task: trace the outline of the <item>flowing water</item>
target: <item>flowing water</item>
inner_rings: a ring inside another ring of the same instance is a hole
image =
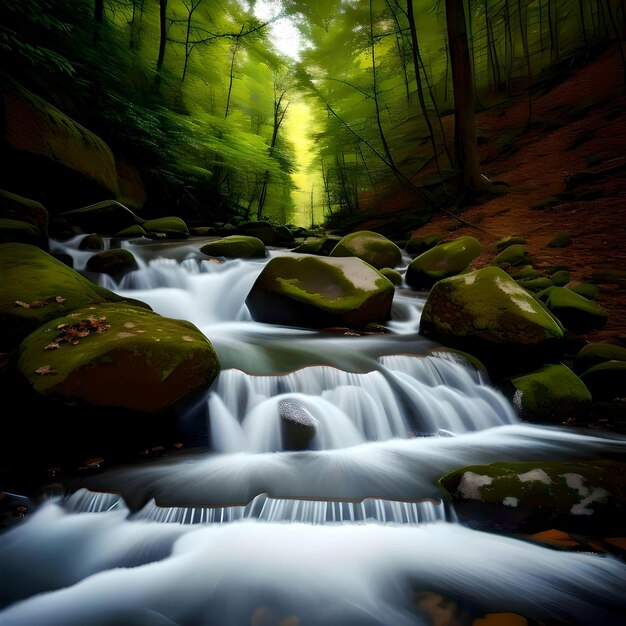
[[[116,283],[106,276],[89,276],[116,292],[146,301],[160,314],[193,322],[213,343],[223,368],[193,417],[204,421],[205,446],[136,466],[121,467],[90,478],[75,491],[39,504],[31,517],[0,536],[0,625],[276,625],[464,624],[485,612],[517,612],[531,619],[573,624],[619,624],[626,609],[626,565],[614,556],[557,551],[512,537],[474,530],[459,523],[452,507],[442,499],[436,478],[459,466],[500,461],[589,459],[626,454],[624,438],[520,423],[509,403],[481,372],[457,355],[417,334],[424,295],[398,286],[387,334],[347,336],[253,322],[244,299],[266,261],[211,262],[197,252],[201,244],[187,242],[173,245],[125,243],[137,256],[141,268]],[[288,450],[282,425],[285,413],[310,427],[306,450]],[[71,253],[81,272],[90,253],[78,251],[76,241],[52,244],[52,249]]]

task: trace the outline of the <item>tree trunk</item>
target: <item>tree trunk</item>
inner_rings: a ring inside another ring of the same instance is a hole
[[[156,72],[155,81],[157,88],[160,86],[162,69],[165,55],[167,34],[166,16],[167,6],[167,0],[159,0],[160,31],[159,49],[156,67]]]
[[[461,176],[462,192],[482,192],[490,190],[490,185],[480,172],[480,163],[476,139],[475,110],[475,88],[472,74],[468,44],[465,17],[462,0],[445,0],[447,29],[451,61],[454,97],[455,119],[455,165]]]
[[[524,14],[521,0],[517,0],[520,31],[522,44],[527,70],[527,82],[528,114],[527,126],[531,124],[532,108],[532,100],[531,93],[532,75],[531,64],[528,40],[528,20],[527,13]]]

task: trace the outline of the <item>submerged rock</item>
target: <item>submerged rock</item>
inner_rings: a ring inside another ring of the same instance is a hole
[[[420,333],[450,345],[466,350],[480,358],[500,357],[498,362],[505,366],[503,355],[509,360],[524,357],[535,361],[558,350],[564,335],[563,327],[556,318],[500,268],[489,267],[438,281],[429,293],[420,321]]]
[[[219,372],[219,364],[215,351],[206,337],[190,322],[163,317],[155,313],[124,303],[113,303],[85,307],[44,325],[27,337],[20,346],[18,368],[38,394],[93,405],[119,407],[145,412],[165,411],[190,394],[207,388]]]
[[[200,251],[208,256],[214,257],[237,258],[264,258],[267,254],[264,242],[255,237],[240,235],[231,235],[223,238],[219,240],[210,242],[201,247]]]
[[[482,251],[482,246],[480,242],[472,237],[464,236],[443,244],[438,245],[425,252],[413,260],[407,268],[405,276],[406,283],[410,286],[417,289],[429,288],[439,280],[459,273],[466,269],[471,261],[477,257]]]
[[[438,481],[448,499],[452,501],[462,522],[474,527],[492,530],[538,530],[551,527],[570,529],[608,528],[624,527],[626,500],[626,484],[623,479],[626,465],[609,461],[569,462],[508,462],[462,467],[442,476]]]
[[[312,256],[304,256],[299,258],[287,257],[276,257],[271,259],[258,277],[246,299],[246,303],[254,319],[261,322],[313,328],[323,328],[337,326],[360,328],[371,322],[379,322],[389,319],[394,292],[393,284],[368,264],[354,257],[332,259]]]
[[[385,267],[393,268],[400,264],[402,260],[402,253],[399,247],[386,237],[378,233],[370,231],[358,231],[347,235],[342,238],[333,249],[330,254],[331,257],[345,257],[354,256],[368,263],[377,269]]]

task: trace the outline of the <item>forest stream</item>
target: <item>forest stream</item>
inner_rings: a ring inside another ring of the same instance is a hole
[[[490,384],[489,376],[417,333],[426,293],[397,285],[386,334],[350,336],[254,322],[245,304],[246,295],[268,260],[212,262],[199,253],[197,243],[139,244],[124,242],[141,266],[116,282],[102,273],[99,280],[115,292],[148,302],[158,314],[191,321],[211,340],[223,368],[193,412],[205,424],[205,446],[97,473],[74,482],[70,492],[52,496],[35,505],[31,516],[5,533],[0,544],[0,623],[6,626],[215,624],[337,625],[467,623],[485,614],[514,613],[536,623],[622,624],[626,602],[626,564],[614,555],[560,550],[504,532],[487,532],[459,522],[453,505],[444,498],[436,478],[459,466],[507,461],[558,461],[624,457],[626,441],[615,435],[521,422],[506,397]],[[286,411],[315,429],[306,451],[284,451],[281,417]],[[52,252],[72,254],[75,268],[82,271],[89,253],[78,249],[79,238],[50,244]],[[293,253],[272,247],[269,258]]]

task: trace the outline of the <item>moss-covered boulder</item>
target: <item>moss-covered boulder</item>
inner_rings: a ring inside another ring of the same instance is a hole
[[[570,273],[566,270],[559,270],[551,274],[550,278],[554,285],[562,287],[568,284],[570,280]]]
[[[497,251],[502,251],[510,246],[518,244],[525,244],[526,240],[524,237],[516,235],[510,235],[502,238],[496,242],[495,247]]]
[[[45,250],[48,250],[48,213],[45,207],[40,203],[34,200],[0,189],[0,219],[7,220],[14,220],[18,222],[25,222],[31,225],[35,229],[28,229],[29,233],[28,237],[33,237],[33,241],[25,241],[22,239],[13,240],[25,243],[32,243],[40,247]],[[4,242],[10,241],[7,237]]]
[[[432,233],[432,234],[420,236],[414,236],[406,242],[405,249],[407,253],[414,256],[418,256],[440,243],[446,235],[443,233]]]
[[[10,243],[12,242],[29,244],[39,246],[43,243],[41,233],[37,227],[31,223],[19,220],[4,218],[0,218],[0,243]]]
[[[386,267],[379,270],[381,274],[387,278],[395,285],[401,285],[403,281],[402,273],[401,275],[396,269]]]
[[[212,257],[237,258],[247,259],[248,258],[263,258],[267,256],[265,245],[261,240],[255,237],[240,235],[231,235],[218,240],[209,242],[200,248],[202,253]]]
[[[284,256],[272,258],[261,272],[246,299],[246,304],[255,320],[268,323],[315,328],[346,326],[359,329],[370,322],[379,322],[389,319],[394,292],[393,284],[368,264],[354,257],[340,258],[331,258],[304,256],[297,258]]]
[[[626,348],[611,344],[605,343],[589,343],[582,348],[577,354],[574,360],[574,370],[579,374],[595,366],[605,362],[613,360],[626,362]]]
[[[537,296],[546,306],[561,322],[566,328],[577,332],[581,332],[604,327],[607,321],[607,314],[600,306],[567,288],[554,286],[540,292]]]
[[[6,350],[16,347],[25,337],[47,321],[63,316],[72,310],[93,304],[123,301],[121,297],[109,290],[94,284],[80,274],[49,254],[32,245],[7,243],[0,245],[0,273],[2,277],[2,288],[0,292],[0,346]]]
[[[600,292],[600,288],[595,285],[591,283],[578,283],[570,286],[569,288],[576,293],[590,300],[594,299]]]
[[[290,231],[285,226],[282,230],[267,221],[258,221],[254,222],[245,222],[237,226],[237,233],[239,234],[259,238],[265,245],[274,246],[280,245],[283,242],[293,242],[294,238]]]
[[[504,249],[495,257],[494,261],[495,265],[505,268],[512,266],[526,265],[529,260],[529,255],[525,246],[521,244],[513,244]]]
[[[119,238],[133,238],[146,237],[147,234],[144,228],[140,224],[136,224],[125,228],[117,232],[115,236]]]
[[[399,247],[383,235],[370,231],[358,231],[344,236],[333,249],[330,254],[331,257],[346,257],[353,256],[361,259],[378,269],[385,267],[393,268],[400,264],[402,260],[402,253]]]
[[[118,160],[115,164],[118,182],[118,192],[117,199],[126,206],[132,209],[137,210],[141,209],[147,200],[147,194],[145,186],[138,168],[133,165]]]
[[[461,521],[471,526],[492,530],[522,530],[529,531],[555,527],[568,530],[624,528],[626,516],[626,483],[624,479],[626,465],[609,461],[565,462],[538,461],[534,462],[513,462],[468,466],[457,469],[441,477],[439,483],[448,499],[453,502]]]
[[[553,282],[549,279],[544,277],[535,278],[535,279],[519,281],[518,282],[520,286],[532,292],[537,293],[546,289],[553,286]]]
[[[113,235],[123,229],[136,224],[141,224],[144,220],[140,218],[131,210],[117,201],[107,200],[59,214],[57,218],[76,226],[88,233],[98,233],[104,235]]]
[[[621,399],[626,397],[626,362],[621,360],[609,360],[594,366],[588,369],[581,374],[580,378],[587,386],[595,400],[606,400]]]
[[[536,359],[558,350],[564,334],[563,327],[556,318],[500,268],[487,267],[472,272],[438,281],[429,293],[420,321],[420,333],[449,345],[461,348],[484,359],[498,353],[510,362],[514,357]]]
[[[533,265],[527,264],[529,265],[517,266],[511,266],[503,269],[511,276],[517,281],[533,280],[534,279],[543,277],[541,273],[532,266]]]
[[[581,414],[593,399],[586,386],[575,373],[563,364],[548,364],[537,370],[512,378],[509,382],[513,395],[512,400],[516,411],[522,419],[530,421],[545,421],[561,423],[569,417],[575,417]]]
[[[21,194],[27,192],[34,198],[46,197],[46,207],[52,211],[60,210],[64,206],[78,206],[104,198],[116,198],[118,191],[118,182],[114,158],[111,150],[103,140],[40,97],[19,86],[5,82],[0,97],[0,115],[2,119],[3,139],[0,143],[0,159],[3,164],[0,173],[0,185]]]
[[[142,225],[149,237],[156,237],[160,235],[165,235],[165,237],[173,239],[183,239],[189,237],[189,231],[187,225],[181,218],[174,216],[170,216],[146,221]]]
[[[79,249],[81,250],[100,251],[104,250],[104,242],[103,237],[95,233],[92,233],[82,238],[79,243]]]
[[[94,255],[87,260],[86,269],[93,272],[104,273],[116,277],[138,269],[138,264],[133,254],[129,250],[123,249],[113,249],[100,252]]]
[[[473,237],[465,236],[434,247],[414,259],[407,268],[405,275],[405,280],[408,285],[417,289],[429,288],[439,280],[458,274],[467,268],[470,262],[476,258],[482,251],[482,244]]]
[[[561,248],[568,247],[571,243],[571,237],[569,233],[565,232],[558,233],[548,242],[547,247],[554,248]]]
[[[305,254],[314,254],[322,256],[329,256],[332,250],[341,239],[341,237],[333,235],[318,237],[308,237],[299,245],[293,249],[293,252]]]
[[[20,345],[18,367],[35,391],[40,395],[93,405],[120,407],[143,412],[155,412],[167,410],[191,394],[207,388],[219,372],[219,363],[213,347],[206,337],[191,323],[164,317],[150,311],[123,303],[113,303],[85,307],[44,325],[27,337]]]

